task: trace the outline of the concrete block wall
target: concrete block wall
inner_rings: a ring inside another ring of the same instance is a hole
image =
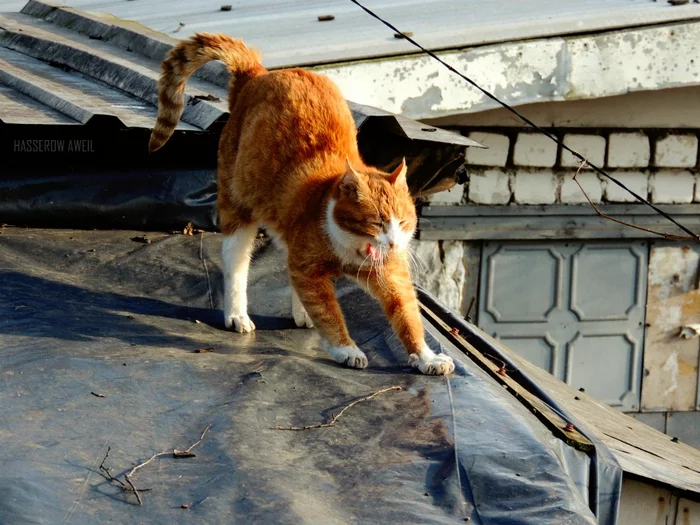
[[[489,149],[467,148],[466,159],[470,181],[463,187],[457,187],[427,198],[431,204],[457,205],[462,204],[503,205],[585,204],[588,200],[573,178],[581,162],[571,154],[543,135],[525,130],[460,130]],[[699,130],[676,131],[659,129],[634,131],[605,130],[581,128],[556,133],[563,143],[606,171],[636,193],[657,204],[674,204],[700,202],[700,177]],[[579,173],[577,180],[594,203],[630,203],[637,201],[634,197],[611,181],[585,167]]]

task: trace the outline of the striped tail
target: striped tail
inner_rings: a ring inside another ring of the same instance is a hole
[[[181,42],[169,51],[162,63],[162,74],[158,82],[159,103],[157,120],[150,138],[149,151],[156,151],[164,145],[172,134],[184,110],[184,91],[187,80],[196,70],[209,61],[220,60],[224,62],[232,74],[232,83],[238,75],[246,74],[251,77],[266,73],[260,61],[260,56],[256,51],[249,48],[241,41],[222,34],[198,33],[188,40]]]

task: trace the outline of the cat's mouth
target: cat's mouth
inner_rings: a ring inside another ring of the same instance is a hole
[[[381,251],[372,244],[368,242],[363,253],[359,248],[357,251],[358,255],[365,260],[369,259],[373,262],[380,262],[382,258]]]

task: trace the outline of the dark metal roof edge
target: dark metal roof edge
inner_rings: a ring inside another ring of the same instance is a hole
[[[92,48],[85,43],[76,42],[59,33],[53,34],[44,27],[41,29],[22,23],[20,18],[30,16],[18,14],[20,21],[0,16],[4,26],[0,34],[0,45],[36,59],[72,69],[157,107],[157,94],[156,83],[159,73],[159,64],[155,61],[150,68],[136,62],[132,62],[102,49]],[[181,120],[203,130],[207,130],[219,121],[222,115],[228,113],[219,104],[210,102],[205,98],[206,93],[195,86],[186,88],[187,103]],[[202,98],[196,105],[188,102],[196,98]],[[121,54],[125,51],[115,46]],[[90,37],[82,32],[81,36]],[[61,28],[73,32],[70,28]]]
[[[44,0],[30,0],[20,12],[78,32],[91,38],[105,41],[127,51],[135,52],[145,57],[160,61],[165,55],[179,40],[153,30],[140,24],[117,18],[93,15],[77,9]],[[353,112],[362,115],[366,118],[356,118],[358,130],[367,118],[378,118],[393,119],[397,128],[406,138],[433,143],[451,144],[469,147],[485,147],[477,142],[450,131],[423,124],[419,122],[372,107],[358,104],[348,101]],[[195,76],[224,88],[228,86],[229,74],[224,65],[213,61],[200,69]]]

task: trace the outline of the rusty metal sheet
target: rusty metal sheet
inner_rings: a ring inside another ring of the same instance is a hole
[[[625,479],[623,483],[618,525],[668,525],[668,518],[675,509],[671,509],[671,492],[668,488],[653,485],[632,479]]]
[[[688,500],[683,498],[678,500],[678,507],[675,521],[675,525],[700,525],[700,502]]]
[[[700,292],[697,288],[698,266],[700,259],[700,248],[667,243],[659,242],[652,245],[649,266],[646,320],[647,324],[644,353],[644,369],[642,389],[642,409],[650,411],[683,410],[694,410],[697,404],[698,362],[700,351],[700,339],[684,339],[680,337],[681,325],[700,321]]]

